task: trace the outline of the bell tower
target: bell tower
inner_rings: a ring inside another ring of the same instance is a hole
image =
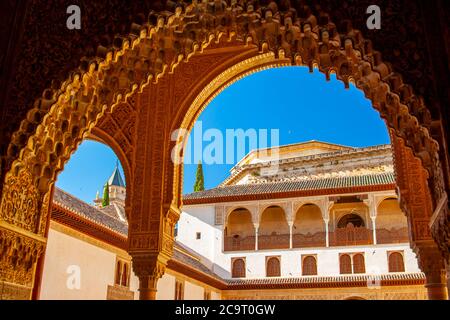
[[[115,168],[107,182],[109,189],[109,200],[110,204],[116,203],[123,207],[125,205],[126,191],[126,186],[119,169],[118,162],[117,160]],[[98,206],[102,206],[103,199],[99,197],[98,192],[96,198],[93,202]]]

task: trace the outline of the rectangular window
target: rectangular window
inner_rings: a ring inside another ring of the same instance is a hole
[[[197,232],[196,235],[196,239],[199,240],[201,239],[201,232]]]

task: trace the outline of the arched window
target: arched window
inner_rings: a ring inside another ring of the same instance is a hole
[[[128,286],[128,267],[126,263],[124,263],[123,266],[122,276],[121,285],[124,286]]]
[[[307,276],[313,275],[317,275],[317,267],[316,258],[312,256],[307,256],[303,259],[302,268],[302,275]]]
[[[183,300],[184,298],[184,283],[180,281],[176,280],[175,285],[175,300]]]
[[[246,274],[245,263],[244,259],[240,258],[236,259],[232,262],[232,277],[235,278],[245,278]]]
[[[389,256],[389,272],[404,272],[405,270],[403,255],[401,253],[397,252],[391,252]]]
[[[346,254],[344,254],[340,256],[340,273],[343,274],[351,274],[352,272],[351,259],[350,255]]]
[[[115,284],[120,285],[121,281],[122,267],[122,263],[119,261],[117,261],[116,270]]]
[[[353,256],[353,273],[357,274],[358,273],[365,273],[365,263],[364,256],[361,254],[357,254]]]
[[[266,276],[269,277],[277,277],[281,276],[280,260],[276,257],[271,257],[267,259],[266,266]]]
[[[355,214],[347,214],[340,219],[338,223],[338,228],[345,228],[351,225],[354,227],[363,227],[365,226],[364,221],[359,215]]]

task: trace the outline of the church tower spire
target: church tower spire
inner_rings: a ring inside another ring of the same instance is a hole
[[[126,196],[126,187],[125,182],[119,169],[119,162],[117,158],[115,167],[111,175],[105,184],[105,189],[107,185],[108,191],[108,205],[116,202],[124,205],[125,200]],[[94,201],[97,205],[102,206],[103,205],[105,196],[100,200],[97,196]]]
[[[125,183],[119,170],[119,164],[117,159],[116,161],[116,165],[114,170],[108,181],[108,184],[111,186],[125,187]]]

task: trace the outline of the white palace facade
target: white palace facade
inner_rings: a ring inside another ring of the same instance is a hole
[[[174,256],[169,262],[166,274],[158,282],[157,299],[426,299],[425,280],[409,243],[407,220],[398,203],[390,145],[356,148],[315,141],[311,141],[278,148],[252,151],[233,168],[229,177],[217,188],[184,195],[182,213],[178,223]],[[132,271],[131,258],[126,252],[127,223],[124,211],[125,185],[117,168],[109,180],[111,199],[110,205],[103,208],[97,196],[94,207],[59,189],[55,189],[52,215],[39,298],[44,299],[138,299],[138,281]],[[75,289],[68,282],[74,271],[70,268],[80,271],[81,279]]]

